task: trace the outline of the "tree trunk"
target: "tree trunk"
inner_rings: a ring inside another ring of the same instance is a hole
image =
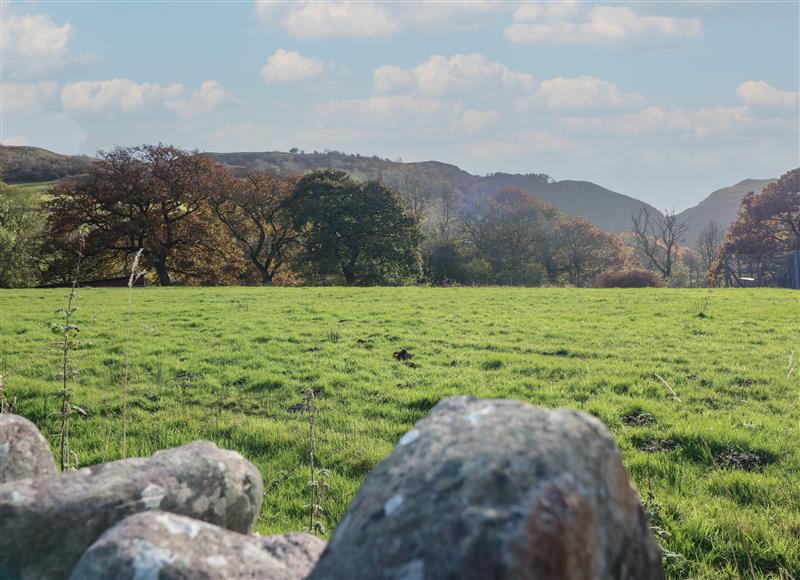
[[[355,275],[352,268],[349,264],[347,265],[342,265],[342,272],[345,279],[347,285],[352,286],[355,282]]]
[[[160,286],[168,286],[172,283],[170,283],[169,273],[166,264],[166,257],[157,256],[155,262],[155,266],[159,281]]]
[[[269,268],[265,267],[259,266],[259,268],[262,278],[262,284],[267,285],[271,285],[273,276],[272,272],[270,272]]]

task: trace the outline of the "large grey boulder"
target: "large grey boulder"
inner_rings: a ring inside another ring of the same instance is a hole
[[[46,440],[31,421],[18,415],[12,414],[0,414],[0,486],[6,482],[33,477],[49,477],[55,475],[56,470],[52,453]],[[0,502],[4,491],[0,490]]]
[[[519,402],[455,397],[443,400],[401,440],[390,456],[369,474],[309,578],[314,579],[511,579],[663,579],[660,551],[653,542],[636,492],[631,486],[613,438],[603,424],[589,415],[567,410],[546,411]]]
[[[182,516],[163,512],[147,512],[128,517],[105,533],[83,555],[70,576],[71,580],[91,580],[99,578],[112,578],[119,580],[150,578],[164,580],[224,579],[254,578],[278,580],[298,580],[307,576],[326,544],[311,534],[298,533],[262,538],[233,532],[217,526]]]
[[[160,451],[148,458],[127,459],[93,466],[47,478],[18,480],[4,485],[0,508],[0,571],[12,578],[62,578],[67,576],[83,552],[105,531],[129,515],[150,510],[169,511],[212,523],[238,532],[247,532],[257,518],[263,494],[263,481],[257,469],[237,453],[219,449],[213,443],[198,441],[177,448]]]

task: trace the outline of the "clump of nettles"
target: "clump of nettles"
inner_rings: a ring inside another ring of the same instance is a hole
[[[325,534],[325,528],[322,522],[324,514],[323,504],[329,488],[328,479],[330,471],[323,469],[317,469],[315,461],[315,423],[317,411],[313,389],[308,388],[304,394],[304,409],[306,413],[309,431],[309,447],[308,456],[310,473],[309,480],[306,485],[309,492],[309,503],[305,507],[309,514],[309,532],[315,534]]]

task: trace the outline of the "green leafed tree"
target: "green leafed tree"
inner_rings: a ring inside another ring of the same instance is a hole
[[[377,181],[356,182],[343,172],[334,170],[312,172],[299,180],[288,207],[296,231],[300,232],[303,242],[300,263],[309,277],[316,280],[342,281],[349,285],[398,284],[413,282],[421,275],[420,247],[422,235],[418,218],[407,208],[398,194]]]
[[[37,194],[12,187],[0,182],[0,287],[22,287],[35,285],[38,281],[38,260],[45,221],[42,215],[41,204]]]

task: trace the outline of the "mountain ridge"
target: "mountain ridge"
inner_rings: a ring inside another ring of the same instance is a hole
[[[382,179],[390,186],[402,191],[417,190],[432,204],[443,191],[453,191],[460,205],[474,203],[506,187],[514,187],[527,191],[572,217],[581,217],[601,228],[614,233],[621,233],[630,229],[630,215],[642,207],[660,214],[655,207],[632,196],[616,192],[590,181],[568,179],[557,181],[543,173],[516,173],[497,172],[482,176],[472,174],[453,164],[435,160],[412,162],[393,161],[379,157],[330,151],[309,153],[292,150],[288,152],[276,151],[252,152],[202,153],[240,173],[255,170],[268,170],[280,173],[306,173],[314,169],[338,169],[346,172],[356,179]],[[92,157],[60,154],[36,147],[0,145],[0,171],[3,180],[9,183],[48,181],[73,178],[88,171]],[[679,213],[678,217],[690,223],[687,243],[693,244],[705,225],[712,219],[725,228],[735,220],[741,198],[750,190],[759,191],[775,179],[745,179],[734,185],[716,190],[698,204]]]
[[[769,184],[775,182],[777,178],[763,179],[747,178],[733,185],[716,190],[695,206],[686,209],[678,214],[678,218],[687,223],[688,227],[686,241],[690,245],[695,243],[703,229],[713,220],[725,230],[735,221],[742,198],[750,191],[758,193]]]

